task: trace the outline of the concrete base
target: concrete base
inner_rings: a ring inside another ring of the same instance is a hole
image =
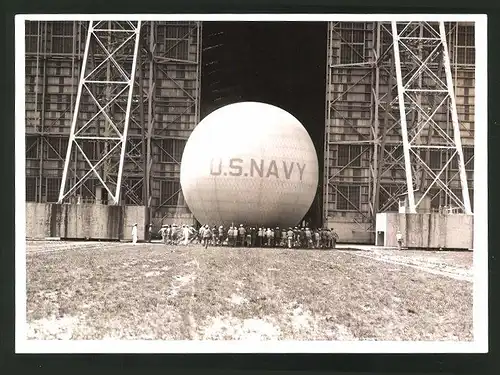
[[[131,233],[133,224],[138,223],[138,240],[144,240],[145,208],[141,206],[115,206],[88,204],[55,204],[26,202],[26,233],[27,239],[45,239],[51,237],[58,237],[62,239],[131,240]]]
[[[338,235],[340,240],[344,243],[367,244],[374,244],[374,237],[373,228],[370,232],[370,224],[366,223],[355,223],[351,220],[347,219],[343,222],[341,218],[336,218],[334,219],[328,219],[327,223],[327,227],[333,229]]]
[[[399,229],[403,237],[403,247],[419,249],[460,249],[473,250],[473,215],[457,214],[425,213],[410,214],[394,213],[379,213],[376,217],[376,237],[375,242],[376,246],[391,247],[397,247],[396,233]]]

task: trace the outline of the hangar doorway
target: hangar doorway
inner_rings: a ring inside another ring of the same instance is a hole
[[[313,22],[204,22],[202,36],[201,107],[201,118],[225,105],[240,101],[256,101],[265,102],[285,109],[301,121],[311,136],[317,152],[319,165],[319,181],[316,196],[306,218],[312,226],[322,225],[322,188],[323,184],[326,69],[327,23]]]

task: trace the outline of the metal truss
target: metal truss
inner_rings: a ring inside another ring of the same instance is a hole
[[[165,139],[176,139],[187,140],[188,136],[171,136],[172,124],[184,115],[190,112],[193,107],[196,115],[195,125],[200,121],[200,111],[199,100],[200,84],[201,42],[201,22],[190,22],[182,25],[186,27],[184,32],[179,34],[172,44],[162,50],[159,46],[158,33],[160,27],[177,27],[172,25],[161,25],[157,22],[152,21],[144,24],[143,28],[147,29],[147,40],[143,41],[146,59],[140,69],[149,71],[148,77],[147,90],[140,90],[146,96],[147,109],[145,131],[144,145],[146,150],[145,169],[144,179],[147,199],[145,204],[151,209],[150,216],[154,215],[152,211],[162,209],[171,198],[182,193],[180,188],[153,208],[151,204],[152,166],[152,149],[154,145],[180,167],[180,161],[162,147],[161,141]],[[170,104],[163,101],[166,99],[156,96],[157,77],[160,73],[164,80],[171,82],[174,87],[178,89],[184,94],[183,101],[188,103],[183,113],[176,115],[172,122],[159,126],[155,119],[155,111]],[[187,92],[181,83],[168,68],[168,64],[175,64],[179,66],[196,66],[196,93],[194,97]],[[180,59],[175,56],[175,49],[183,43],[191,44],[191,40],[196,40],[196,54],[185,59]],[[169,214],[164,214],[161,219],[165,219]]]
[[[414,213],[434,186],[446,194],[454,205],[465,213],[472,214],[463,155],[458,117],[444,22],[429,23],[425,22],[410,22],[400,23],[392,20],[391,27],[393,41],[394,63],[397,86],[397,97],[400,119],[399,123],[401,132],[409,212]],[[462,196],[458,197],[441,177],[455,158],[458,166]],[[430,166],[430,157],[433,152],[441,152],[446,159],[438,168]],[[451,133],[439,125],[439,118],[451,115],[453,128]],[[415,199],[415,190],[420,192],[419,198]]]
[[[140,21],[91,21],[88,30],[75,106],[59,195],[59,204],[75,193],[78,187],[94,175],[108,194],[108,203],[120,204],[120,197],[126,148],[137,62],[141,23]]]
[[[369,69],[375,64],[364,52],[353,47],[350,40],[345,40],[342,36],[342,22],[329,22],[328,28],[327,73],[327,87],[331,88],[335,85],[334,74],[344,69],[360,70],[354,82],[345,85],[341,92],[327,92],[326,99],[325,113],[326,123],[324,147],[325,160],[323,190],[323,217],[327,218],[329,210],[329,194],[333,193],[341,196],[361,217],[362,223],[370,222],[370,217],[338,190],[337,184],[343,183],[341,173],[364,154],[370,152],[374,142],[372,133],[362,133],[351,120],[345,116],[344,96],[348,94],[356,87],[361,84],[370,82],[372,77]],[[359,153],[352,155],[348,163],[342,166],[331,166],[330,155],[333,150],[341,145],[360,145]],[[334,116],[342,119],[342,126],[348,127],[350,132],[358,136],[358,141],[349,141],[341,140],[339,136],[332,130]],[[338,51],[334,47],[334,40],[339,40],[347,50],[346,54],[351,55],[357,63],[344,63]],[[372,175],[367,178],[362,178],[360,182],[365,185],[370,185]],[[368,103],[365,109],[370,110],[372,104]]]

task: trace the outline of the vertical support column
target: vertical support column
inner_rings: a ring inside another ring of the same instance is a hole
[[[330,137],[331,115],[331,102],[330,102],[332,78],[332,70],[331,66],[333,62],[332,59],[332,46],[333,38],[332,21],[328,22],[327,50],[326,75],[327,79],[326,90],[325,117],[325,128],[324,151],[324,159],[325,164],[323,170],[324,181],[323,182],[323,208],[322,217],[323,225],[326,227],[328,223],[329,191],[329,179],[330,149]]]
[[[147,146],[146,157],[146,172],[145,183],[147,192],[147,196],[145,199],[145,203],[148,208],[149,223],[152,219],[152,213],[151,209],[152,199],[151,178],[152,156],[151,138],[152,136],[154,125],[154,109],[155,87],[155,79],[154,81],[155,67],[154,57],[156,46],[156,21],[150,21],[149,40],[149,65],[148,98],[148,123],[146,137]]]
[[[373,181],[372,196],[371,200],[372,204],[372,213],[374,226],[376,219],[376,214],[378,213],[379,205],[380,181],[380,170],[379,165],[381,161],[380,154],[380,126],[379,117],[380,95],[380,69],[381,41],[381,26],[380,22],[376,22],[374,40],[375,38],[374,59],[374,87],[372,91],[374,109],[373,110],[373,137],[374,141],[373,146],[373,163],[372,168],[373,172]]]
[[[405,102],[405,89],[403,85],[401,67],[399,44],[399,38],[396,21],[391,21],[392,32],[393,36],[394,59],[398,90],[398,96],[402,137],[403,150],[405,162],[405,169],[409,209],[409,213],[416,213],[416,208],[413,187],[413,183],[410,154],[410,149],[409,145],[407,124]]]
[[[138,49],[140,38],[141,21],[136,21],[138,22],[137,27],[135,30],[135,38],[134,51],[131,74],[129,84],[130,85],[126,110],[124,128],[122,136],[122,148],[120,158],[117,181],[116,186],[116,194],[113,200],[115,205],[119,204],[120,200],[121,187],[123,168],[126,148],[126,144],[128,132],[128,128],[130,117],[131,107],[133,92],[133,88],[135,80],[137,61]]]
[[[466,214],[472,214],[468,186],[467,177],[465,169],[459,124],[456,105],[456,101],[450,62],[446,37],[444,22],[440,22],[439,25],[441,40],[443,47],[443,54],[444,66],[446,77],[446,83],[447,83],[451,107],[451,114],[453,127],[454,139],[458,160],[459,173],[461,182],[462,196]]]

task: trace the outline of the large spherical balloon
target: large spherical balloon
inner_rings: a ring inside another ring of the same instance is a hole
[[[289,113],[275,106],[254,102],[243,102],[225,106],[213,112],[201,121],[192,133],[185,147],[182,158],[180,179],[185,201],[196,218],[201,224],[220,225],[242,224],[286,227],[296,225],[304,217],[312,203],[318,186],[318,162],[315,149],[308,133],[299,121]]]

